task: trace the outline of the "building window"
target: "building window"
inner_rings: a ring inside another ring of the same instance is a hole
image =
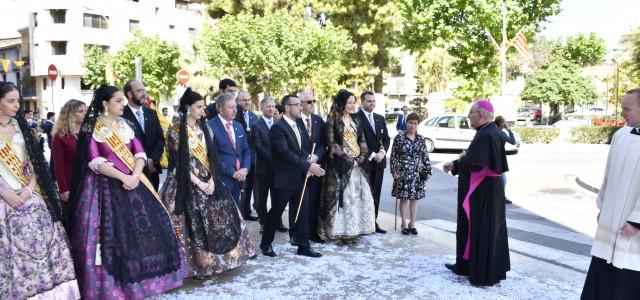
[[[66,23],[66,10],[64,9],[51,9],[50,12],[52,18],[52,22],[55,24],[62,24]]]
[[[66,55],[67,51],[67,41],[53,41],[51,42],[52,50],[52,54],[55,55]]]
[[[34,28],[35,27],[39,26],[38,25],[37,18],[38,13],[33,13]]]
[[[61,77],[61,89],[65,89],[65,78],[63,77]]]
[[[45,78],[43,78],[42,81],[43,90],[46,90],[47,88],[47,79]]]
[[[172,30],[174,30],[175,29],[175,25],[169,25],[169,29]]]
[[[84,27],[102,29],[108,29],[108,23],[109,17],[107,16],[98,15],[85,13],[84,16]]]
[[[140,21],[138,20],[134,20],[130,19],[129,22],[129,32],[132,32],[139,29],[140,27]]]
[[[175,3],[175,8],[179,9],[183,9],[187,10],[189,5],[189,1],[185,0],[176,0]]]

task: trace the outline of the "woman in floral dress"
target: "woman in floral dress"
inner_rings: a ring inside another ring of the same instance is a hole
[[[250,258],[255,255],[254,247],[250,239],[248,230],[232,197],[219,178],[216,171],[217,155],[213,134],[205,119],[204,101],[202,96],[188,88],[180,99],[179,111],[181,115],[180,121],[169,128],[168,134],[169,158],[178,160],[170,163],[174,167],[169,174],[161,190],[162,199],[167,207],[172,213],[172,217],[179,230],[181,243],[184,248],[190,277],[201,278],[242,266]]]
[[[73,184],[69,206],[69,235],[83,299],[140,299],[181,286],[185,273],[180,245],[169,216],[152,184],[142,172],[147,158],[140,141],[136,138],[131,124],[121,117],[124,107],[124,94],[115,87],[102,84],[95,92],[79,134],[77,148],[78,160],[74,166]]]
[[[415,222],[418,200],[425,198],[425,182],[432,176],[432,171],[424,136],[417,134],[417,130],[420,119],[419,115],[415,113],[410,113],[407,118],[407,130],[398,134],[394,140],[392,148],[390,163],[390,170],[394,179],[392,191],[392,196],[396,197],[400,202],[400,212],[402,220],[401,227],[402,234],[408,235],[410,234],[417,235],[418,233],[415,227]],[[410,221],[408,227],[406,223],[406,210],[408,201],[410,204]]]
[[[326,142],[329,148],[326,171],[323,181],[320,207],[319,226],[319,234],[322,239],[339,239],[345,242],[353,242],[360,234],[369,234],[375,232],[375,218],[373,198],[366,174],[361,165],[365,162],[367,150],[362,129],[351,116],[356,111],[355,96],[347,90],[340,90],[334,99],[334,103],[327,121],[326,134]]]
[[[35,138],[32,130],[27,124],[21,107],[18,90],[12,83],[0,82],[0,299],[78,299],[80,296],[65,231],[61,222],[61,205],[39,142]]]

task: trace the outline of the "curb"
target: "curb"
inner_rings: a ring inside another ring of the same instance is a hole
[[[586,183],[579,178],[581,177],[576,177],[576,179],[575,180],[578,185],[583,188],[590,192],[597,194],[599,193],[599,188],[594,187]]]

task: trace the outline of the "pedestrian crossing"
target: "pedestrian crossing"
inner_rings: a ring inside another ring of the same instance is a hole
[[[573,253],[558,249],[541,245],[515,238],[510,236],[508,241],[510,251],[523,255],[577,271],[585,273],[588,269],[590,261],[590,257]],[[523,220],[511,219],[507,218],[507,226],[509,230],[519,230],[544,236],[580,244],[587,246],[591,246],[592,240],[590,237],[568,230],[545,225]],[[456,229],[456,222],[439,219],[431,219],[419,221],[420,224],[441,230],[455,233]]]

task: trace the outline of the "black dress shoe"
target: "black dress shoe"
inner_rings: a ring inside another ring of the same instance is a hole
[[[458,275],[464,276],[469,275],[465,272],[458,271],[455,264],[445,264],[445,267],[454,273]]]
[[[244,220],[251,221],[255,221],[259,220],[259,217],[251,215],[251,214],[244,216]]]
[[[408,228],[402,228],[401,231],[402,234],[405,235],[409,235],[410,233],[410,229]]]
[[[260,247],[261,250],[263,255],[266,256],[271,257],[275,257],[276,255],[276,254],[273,250],[272,246],[270,245],[265,247],[261,246]]]
[[[281,233],[288,232],[288,228],[286,227],[282,224],[279,225],[281,226],[276,229],[279,232],[283,232]]]
[[[512,204],[512,201],[507,198],[505,198],[505,203],[508,204]]]
[[[376,225],[375,233],[376,231],[376,233],[385,234],[387,233],[387,231],[382,229],[378,226]]]
[[[323,256],[321,255],[323,254],[316,252],[310,248],[299,248],[296,254],[314,258],[318,258]]]

